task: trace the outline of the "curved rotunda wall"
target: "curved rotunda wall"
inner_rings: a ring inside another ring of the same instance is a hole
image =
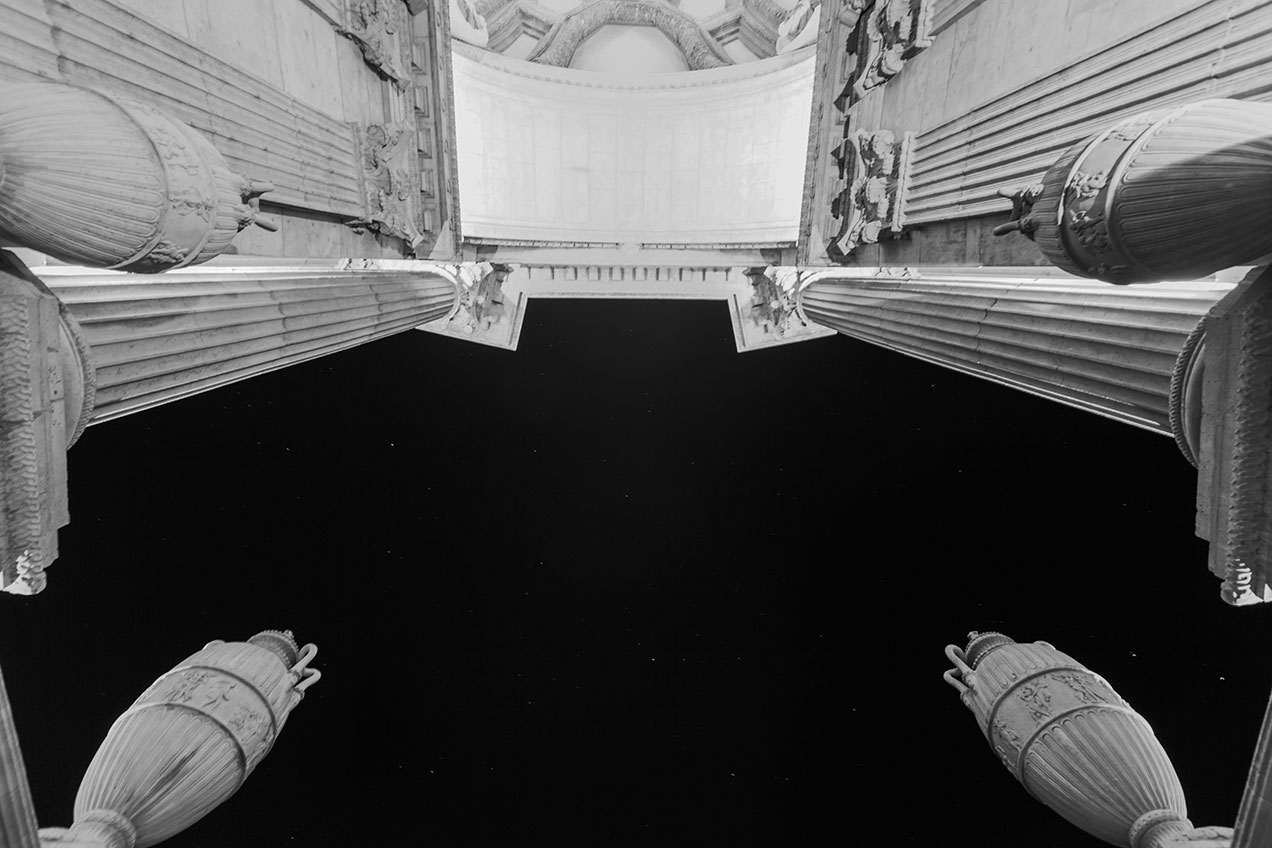
[[[453,56],[460,201],[464,238],[507,242],[629,244],[793,246],[797,237],[815,65],[812,48],[744,65],[688,72],[624,76],[537,65],[456,44]]]

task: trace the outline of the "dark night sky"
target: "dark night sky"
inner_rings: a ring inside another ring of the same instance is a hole
[[[68,825],[78,780],[109,725],[153,679],[212,638],[242,639],[263,628],[289,628],[321,648],[315,664],[324,673],[241,793],[170,844],[173,848],[356,845],[688,845],[935,844],[1063,848],[1099,845],[1032,800],[998,763],[942,674],[944,645],[975,629],[1000,629],[1022,641],[1047,640],[1100,672],[1151,721],[1181,774],[1197,824],[1232,824],[1272,678],[1262,654],[1268,611],[1225,607],[1192,528],[1194,473],[1169,440],[840,337],[737,355],[723,302],[534,301],[516,354],[415,331],[90,429],[70,454],[72,520],[44,595],[3,599],[0,650],[43,826]]]

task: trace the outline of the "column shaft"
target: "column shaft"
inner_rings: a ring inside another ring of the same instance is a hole
[[[37,836],[37,826],[34,808],[11,708],[2,674],[0,674],[0,848],[39,848],[40,842]]]
[[[457,289],[453,272],[442,266],[423,266],[409,270],[355,270],[255,267],[174,271],[158,279],[116,274],[47,274],[44,280],[79,323],[96,369],[96,397],[92,423],[104,421],[407,330],[447,315],[456,302]]]
[[[800,307],[810,320],[856,338],[1156,432],[1171,435],[1171,382],[1188,338],[1202,317],[1233,286],[1209,280],[1142,287],[1117,287],[1035,269],[992,271],[985,269],[920,269],[906,278],[843,270],[817,274],[800,291]]]

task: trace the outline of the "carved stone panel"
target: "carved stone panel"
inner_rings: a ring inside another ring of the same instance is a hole
[[[832,214],[841,221],[839,232],[828,247],[828,253],[837,263],[848,259],[860,244],[876,244],[884,233],[899,235],[904,225],[904,199],[913,133],[906,133],[899,142],[889,131],[856,131],[849,134],[835,155],[842,161],[847,183],[846,189],[832,202]]]
[[[851,89],[851,99],[859,99],[900,72],[906,61],[933,44],[933,0],[878,0],[863,17],[859,29],[859,41],[857,47],[857,70]]]
[[[363,172],[363,185],[367,211],[363,218],[350,222],[354,227],[366,227],[383,234],[403,238],[412,249],[424,240],[420,227],[419,201],[420,187],[416,161],[415,132],[406,124],[371,124],[359,131]]]
[[[345,24],[340,31],[358,44],[368,65],[403,91],[412,86],[411,61],[412,53],[410,19],[407,7],[399,0],[347,0]]]

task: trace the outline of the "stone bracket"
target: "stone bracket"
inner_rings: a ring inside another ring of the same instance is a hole
[[[354,126],[361,164],[366,213],[362,218],[349,222],[354,228],[369,228],[379,233],[404,239],[412,249],[425,240],[421,228],[419,163],[415,131],[407,124],[371,124],[364,127]]]
[[[899,73],[907,60],[931,46],[934,40],[934,0],[877,0],[873,7],[863,14],[858,28],[859,40],[856,47],[857,71],[845,94],[850,101],[858,100]]]
[[[343,24],[336,27],[338,32],[356,42],[361,50],[367,64],[388,80],[400,91],[406,91],[412,84],[412,41],[409,10],[401,0],[345,0]]]
[[[828,246],[828,253],[837,263],[846,261],[860,245],[877,243],[885,232],[899,237],[905,222],[904,205],[914,133],[905,133],[898,142],[891,131],[850,131],[844,141],[833,153],[847,179],[845,189],[832,202],[831,214],[842,221],[839,232]]]
[[[1197,506],[1196,534],[1210,542],[1209,569],[1223,580],[1221,595],[1226,602],[1235,606],[1272,601],[1272,436],[1272,271],[1262,268],[1256,280],[1253,273],[1210,311],[1205,320],[1205,344]]]

